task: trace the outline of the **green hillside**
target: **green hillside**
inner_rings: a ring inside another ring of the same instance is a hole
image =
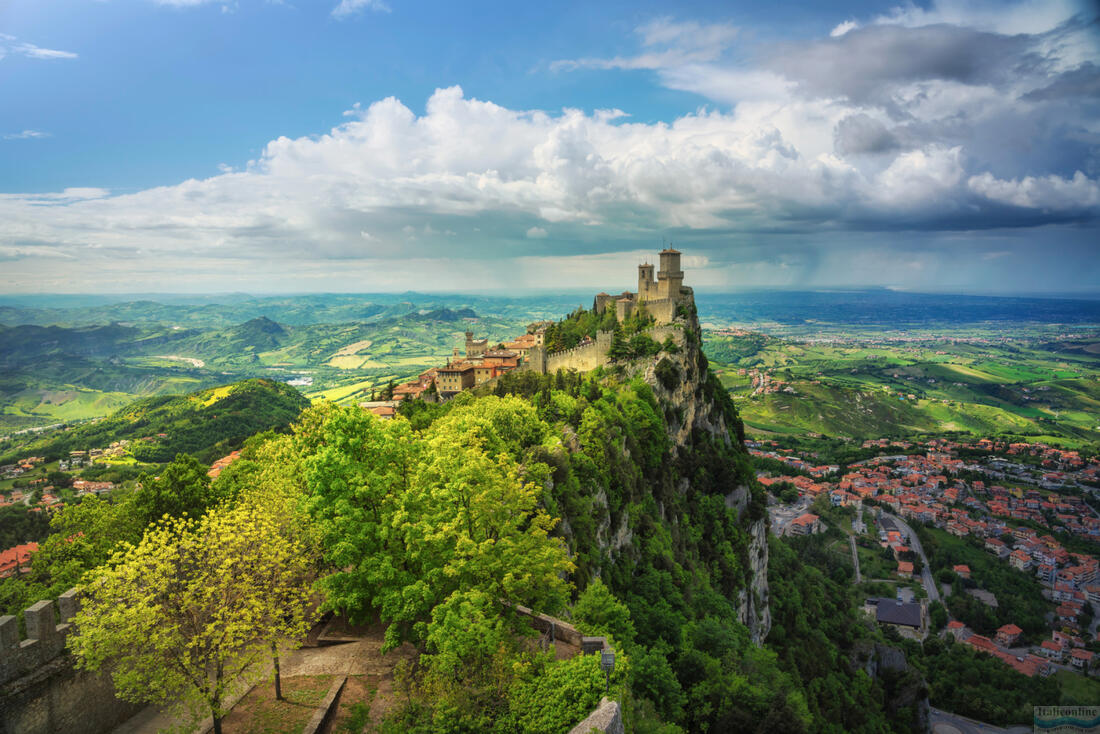
[[[292,387],[268,379],[251,379],[183,395],[150,397],[133,402],[107,418],[63,431],[56,431],[21,444],[9,439],[0,445],[0,463],[7,463],[29,453],[55,458],[72,451],[107,447],[110,443],[124,439],[131,441],[130,452],[136,461],[153,463],[169,461],[178,453],[192,453],[209,462],[237,447],[248,437],[264,430],[286,428],[310,402]]]
[[[102,417],[136,399],[187,392],[245,378],[291,379],[309,378],[311,397],[353,401],[392,380],[406,379],[444,361],[464,340],[464,331],[471,330],[494,341],[510,340],[523,331],[526,319],[482,316],[469,307],[418,308],[405,302],[403,314],[376,313],[367,321],[286,325],[264,315],[234,325],[187,328],[145,321],[93,326],[0,326],[0,432],[10,431]],[[129,308],[119,307],[119,314],[130,313]]]
[[[831,436],[865,438],[956,431],[985,436],[998,435],[1045,437],[1070,445],[1100,442],[1100,359],[1080,346],[1089,340],[1053,342],[1023,334],[994,340],[984,336],[903,337],[893,333],[850,335],[839,333],[811,341],[779,338],[750,332],[709,334],[704,347],[723,383],[736,399],[746,425],[755,431],[792,434],[815,433]],[[762,389],[759,382],[766,375],[771,389]]]

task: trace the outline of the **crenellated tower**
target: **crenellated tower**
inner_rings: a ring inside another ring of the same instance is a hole
[[[660,269],[657,274],[657,298],[679,301],[684,276],[680,268],[680,252],[671,248],[660,251]]]

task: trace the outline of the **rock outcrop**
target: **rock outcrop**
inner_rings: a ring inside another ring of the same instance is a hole
[[[629,368],[632,373],[640,373],[664,407],[668,435],[674,456],[693,445],[695,436],[706,433],[716,441],[728,444],[743,442],[743,427],[722,406],[714,394],[706,358],[702,353],[698,320],[693,315],[687,318],[682,317],[661,331],[672,334],[681,351],[674,353],[664,353]],[[768,517],[749,520],[746,515],[751,499],[751,491],[747,484],[740,484],[725,496],[726,505],[737,510],[751,538],[747,556],[750,573],[749,585],[738,593],[739,620],[749,628],[754,644],[762,644],[771,628],[768,580]]]

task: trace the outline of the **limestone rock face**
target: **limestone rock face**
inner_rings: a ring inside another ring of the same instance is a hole
[[[738,441],[736,427],[727,425],[725,414],[709,396],[706,389],[708,372],[698,339],[690,335],[699,333],[699,325],[694,317],[679,320],[663,331],[672,333],[681,350],[678,354],[662,354],[655,358],[635,364],[630,371],[643,377],[666,410],[666,426],[673,453],[677,454],[690,445],[694,433],[705,433],[722,442]],[[768,522],[766,517],[750,523],[746,528],[751,537],[748,556],[751,573],[751,584],[738,594],[739,618],[749,629],[755,644],[761,644],[771,629],[768,578]],[[736,510],[743,517],[751,495],[748,486],[741,485],[727,495],[725,501],[727,506]],[[662,360],[667,360],[668,365],[660,366]],[[680,329],[678,336],[672,328]]]

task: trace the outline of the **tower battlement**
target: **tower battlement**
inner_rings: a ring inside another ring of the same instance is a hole
[[[645,308],[658,324],[671,323],[675,318],[680,304],[694,304],[693,290],[683,285],[684,274],[681,269],[681,252],[670,247],[659,252],[659,269],[654,273],[655,266],[647,262],[638,265],[638,289],[636,293],[627,292],[617,295],[599,294],[595,297],[593,307],[596,312],[602,314],[609,308],[613,308],[618,319],[625,320],[639,304],[645,304]]]

